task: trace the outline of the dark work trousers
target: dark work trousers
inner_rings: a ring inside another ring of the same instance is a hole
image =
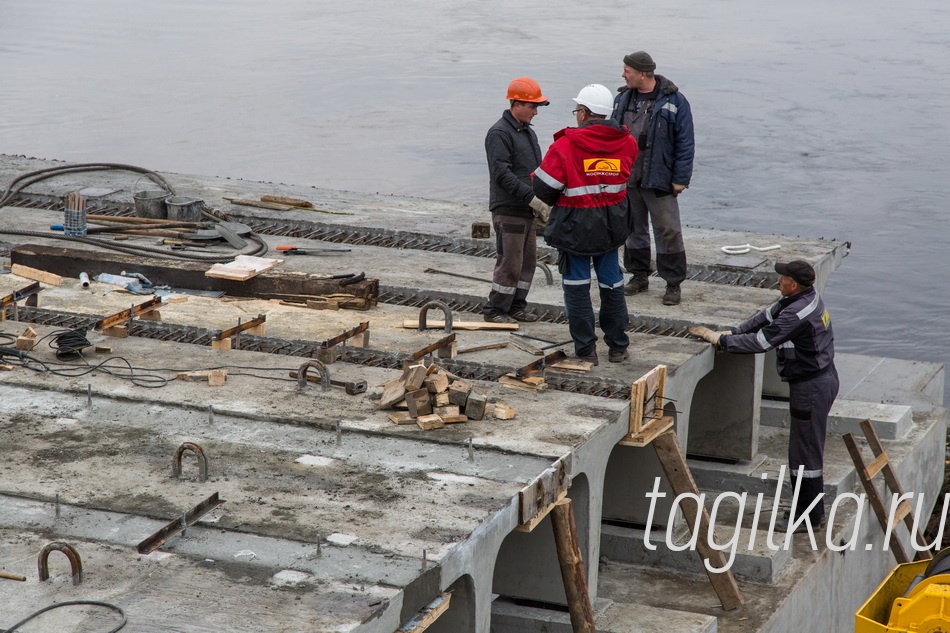
[[[837,395],[839,387],[838,375],[833,364],[829,369],[819,376],[798,382],[789,382],[790,433],[788,451],[788,460],[793,494],[799,467],[804,466],[798,502],[793,516],[797,519],[823,490],[823,455],[829,411]],[[817,526],[824,516],[824,499],[810,512],[811,524]]]
[[[637,275],[649,275],[651,268],[651,248],[649,230],[651,220],[653,228],[656,247],[656,266],[658,275],[670,285],[677,286],[686,278],[687,268],[685,249],[682,234],[679,208],[676,196],[671,194],[657,196],[657,191],[653,189],[646,189],[635,186],[627,186],[627,196],[633,221],[634,230],[627,238],[625,243],[624,266],[627,272]]]
[[[493,273],[492,284],[488,299],[482,309],[485,315],[506,314],[525,309],[527,305],[527,296],[530,289],[536,267],[537,251],[537,239],[534,218],[503,215],[492,213],[492,219],[496,237],[496,262]]]
[[[591,273],[591,260],[598,280],[600,299],[599,323],[610,351],[621,352],[627,349],[630,341],[625,329],[629,326],[629,317],[623,289],[623,275],[619,267],[619,248],[606,253],[593,256],[575,255],[561,251],[559,261],[559,271],[561,275],[569,328],[574,343],[576,355],[588,355],[594,352],[596,347],[595,321],[590,293]]]

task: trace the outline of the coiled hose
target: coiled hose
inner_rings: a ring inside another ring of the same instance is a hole
[[[155,172],[138,166],[116,163],[80,163],[36,170],[19,175],[12,180],[0,197],[0,207],[4,206],[28,187],[44,180],[60,175],[94,171],[127,171],[142,174],[173,195],[177,192],[165,178]],[[0,224],[0,234],[77,241],[94,246],[133,255],[146,256],[153,254],[166,258],[173,258],[214,263],[234,260],[234,254],[220,255],[204,255],[167,250],[139,245],[119,245],[115,241],[92,238],[60,235],[38,231],[31,231],[5,228]],[[248,237],[256,245],[249,251],[238,253],[242,255],[261,256],[267,252],[268,246],[260,237],[252,233]],[[217,222],[219,219],[202,209],[203,215]]]

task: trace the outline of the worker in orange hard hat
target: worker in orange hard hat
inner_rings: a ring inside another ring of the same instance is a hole
[[[496,237],[496,262],[489,296],[483,308],[484,320],[495,323],[534,322],[540,317],[527,311],[527,297],[535,271],[537,250],[536,239],[536,218],[543,224],[551,208],[535,196],[531,185],[531,175],[541,162],[542,155],[536,134],[531,127],[531,121],[538,112],[538,107],[549,104],[538,83],[529,77],[518,77],[510,82],[507,92],[509,107],[487,133],[485,142],[490,178],[489,206]]]

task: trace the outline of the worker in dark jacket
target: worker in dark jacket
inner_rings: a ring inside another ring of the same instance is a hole
[[[550,208],[534,196],[531,184],[531,175],[540,163],[542,155],[536,135],[530,125],[540,106],[549,104],[536,81],[527,77],[519,77],[511,82],[506,93],[511,106],[488,131],[485,142],[490,178],[489,206],[496,237],[496,260],[490,294],[483,308],[484,321],[499,323],[528,322],[536,321],[538,316],[526,311],[527,297],[535,271],[537,254],[535,216],[546,215]]]
[[[779,375],[789,386],[790,431],[788,453],[788,463],[792,478],[792,491],[799,487],[799,495],[791,515],[778,522],[779,530],[787,530],[791,519],[794,531],[807,530],[806,520],[816,527],[824,522],[823,485],[823,454],[829,411],[838,393],[839,381],[834,362],[834,339],[830,316],[813,285],[816,277],[813,267],[805,261],[797,260],[786,263],[776,263],[775,270],[780,275],[779,286],[782,297],[779,301],[729,332],[716,332],[701,326],[690,328],[690,332],[731,353],[761,353],[775,348]],[[802,468],[800,483],[796,481]]]
[[[624,57],[623,77],[626,84],[615,99],[611,118],[627,127],[638,143],[640,154],[632,173],[627,193],[634,218],[634,230],[625,242],[624,267],[633,275],[625,288],[625,294],[631,295],[646,291],[651,267],[651,248],[648,224],[652,221],[656,246],[656,268],[658,274],[666,283],[663,305],[678,305],[681,299],[680,285],[687,273],[687,264],[681,226],[678,196],[690,185],[694,156],[694,132],[690,106],[676,85],[664,76],[654,74],[656,65],[650,55],[642,50]]]
[[[582,89],[574,100],[578,106],[574,111],[578,127],[560,131],[535,173],[533,191],[544,202],[553,206],[544,234],[546,242],[560,251],[559,263],[569,328],[574,344],[576,358],[598,364],[594,315],[590,295],[591,261],[597,275],[600,298],[599,322],[609,349],[608,361],[621,362],[628,357],[629,336],[625,333],[629,318],[623,290],[623,276],[619,264],[619,250],[631,228],[626,195],[627,180],[637,155],[636,143],[623,127],[608,119],[612,106],[612,92],[600,84],[591,84]]]

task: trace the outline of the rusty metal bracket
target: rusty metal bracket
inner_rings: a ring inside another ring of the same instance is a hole
[[[154,310],[162,306],[162,297],[154,297],[154,298],[135,306],[99,320],[95,325],[95,329],[107,329],[114,326],[133,319],[135,317]]]
[[[138,554],[148,554],[162,546],[174,533],[181,532],[198,521],[201,517],[226,501],[219,498],[220,493],[216,492],[187,512],[183,513],[181,517],[177,518],[138,544],[137,548]]]
[[[441,348],[448,346],[456,340],[456,334],[452,333],[444,337],[438,341],[418,350],[411,355],[410,360],[415,361]]]
[[[562,350],[557,350],[540,359],[518,369],[515,371],[517,378],[526,378],[544,371],[548,365],[556,363],[563,359],[567,358],[567,354]]]
[[[325,364],[320,361],[315,359],[311,359],[301,365],[296,373],[299,391],[303,391],[307,387],[308,378],[307,373],[309,368],[313,367],[320,372],[322,391],[326,392],[330,390],[331,383],[330,378],[329,371]]]
[[[337,336],[323,341],[320,345],[321,348],[328,349],[338,344],[342,343],[359,334],[368,330],[369,326],[369,321],[361,323],[357,326],[348,330]]]
[[[52,551],[58,551],[62,552],[66,555],[70,562],[73,585],[79,585],[82,581],[82,563],[80,555],[72,545],[64,542],[54,542],[45,546],[41,551],[38,558],[38,563],[39,581],[46,581],[50,578],[48,562],[49,556]]]
[[[5,296],[0,299],[0,309],[5,308],[6,306],[26,298],[35,296],[41,291],[40,282],[34,282]]]
[[[184,451],[191,451],[195,453],[199,460],[199,480],[203,482],[208,480],[208,460],[202,447],[195,443],[189,442],[183,442],[177,449],[173,461],[173,469],[172,473],[174,478],[180,478],[182,470],[182,459]]]
[[[444,315],[444,330],[447,334],[452,332],[452,313],[450,309],[444,302],[436,300],[437,301],[431,301],[422,306],[419,314],[418,325],[418,331],[425,331],[427,328],[426,317],[430,308],[436,308],[441,309]]]
[[[228,329],[221,331],[215,335],[214,340],[220,341],[250,329],[260,326],[266,322],[266,314],[260,314],[255,318]]]

